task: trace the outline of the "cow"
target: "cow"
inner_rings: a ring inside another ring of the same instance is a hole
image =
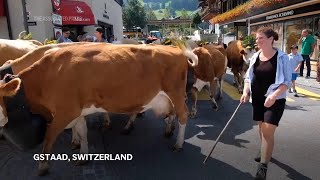
[[[176,142],[172,149],[177,151],[181,150],[183,146],[185,130],[188,114],[188,110],[184,98],[187,70],[188,66],[197,66],[198,62],[198,57],[190,50],[171,47],[165,47],[160,45],[148,46],[94,44],[90,45],[81,45],[76,48],[70,47],[66,47],[52,51],[36,62],[22,71],[14,78],[8,82],[4,81],[0,81],[0,106],[2,109],[0,112],[0,120],[2,125],[8,122],[2,97],[9,97],[15,95],[21,87],[22,81],[26,97],[32,111],[41,114],[49,120],[49,124],[46,133],[42,153],[46,154],[50,153],[53,145],[58,135],[68,126],[75,126],[80,129],[80,125],[79,121],[84,121],[84,116],[95,112],[108,112],[129,114],[143,112],[151,108],[157,114],[173,114],[177,115],[179,122],[179,129]],[[45,175],[49,169],[49,162],[45,160],[39,162],[38,175]],[[81,146],[80,153],[88,153],[87,139],[81,139]],[[12,64],[13,70],[16,66]],[[126,93],[129,89],[131,93]]]
[[[244,76],[249,66],[249,58],[251,58],[255,52],[254,49],[246,48],[244,48],[241,41],[240,40],[236,40],[236,41],[230,41],[226,50],[228,62],[228,67],[230,68],[234,75],[234,79],[237,87],[240,94],[243,92],[243,85]]]
[[[219,107],[216,101],[220,99],[222,94],[222,85],[223,77],[226,71],[227,61],[225,56],[217,49],[215,45],[210,45],[210,44],[202,47],[196,48],[192,51],[199,57],[199,62],[198,66],[194,67],[193,70],[194,76],[196,80],[191,89],[192,108],[190,114],[190,118],[195,118],[197,113],[197,94],[205,87],[209,88],[208,92],[212,102],[212,106],[213,110],[217,111]],[[216,93],[217,86],[219,91]]]
[[[209,89],[208,91],[210,98],[211,96],[213,110],[218,111],[218,105],[216,101],[220,99],[222,94],[222,82],[224,74],[225,74],[227,65],[226,52],[225,48],[223,46],[219,45],[208,44],[203,47],[208,50],[211,55],[209,60],[207,57],[207,51],[198,51],[199,62],[202,62],[203,66],[206,63],[211,65],[211,68],[208,68],[197,66],[197,68],[189,67],[188,70],[188,76],[187,81],[186,93],[190,92],[191,96],[192,104],[192,110],[189,114],[191,118],[195,118],[197,113],[197,92],[203,90],[201,89],[205,87]],[[137,115],[131,115],[122,133],[129,134],[133,128],[133,125]],[[192,49],[196,49],[198,46],[195,42],[191,40],[187,40],[185,43]],[[171,128],[167,128],[165,133],[165,137],[169,137],[172,136],[172,131],[175,127],[172,124]],[[174,115],[172,114],[164,117],[165,123],[172,123],[172,119],[174,119]],[[197,77],[197,75],[200,75],[202,79],[213,78],[206,82]],[[167,46],[173,42],[168,38]],[[216,95],[217,86],[218,87],[218,91]],[[186,94],[186,101],[188,99]],[[193,72],[196,71],[196,74]],[[79,139],[79,137],[76,138]]]
[[[82,45],[87,44],[91,44],[88,42],[81,42],[79,43],[66,43],[47,45],[32,50],[21,57],[17,58],[15,58],[15,55],[12,55],[10,59],[14,59],[15,60],[7,60],[4,64],[0,64],[1,65],[11,65],[14,74],[17,74],[24,69],[30,66],[37,61],[41,59],[44,55],[56,50],[56,48],[59,48]],[[75,130],[75,126],[68,126],[67,128],[72,128],[72,138],[71,147],[72,149],[76,149],[80,147],[80,141],[78,136],[78,132]],[[104,113],[104,125],[105,127],[109,127],[110,121],[109,115],[106,113]],[[4,54],[8,54],[14,50],[17,52],[20,50],[19,47],[13,46],[13,44],[10,48],[11,51],[5,51]],[[27,51],[24,48],[23,52]],[[16,53],[19,54],[23,54],[21,53]],[[3,51],[6,49],[2,49]],[[6,59],[9,59],[9,55],[8,58]],[[16,42],[15,39],[14,42]],[[16,44],[19,45],[19,43]]]
[[[14,40],[0,39],[0,65],[4,64],[7,60],[10,60],[18,58],[35,49],[39,47],[40,46],[36,45],[32,42],[24,40]]]

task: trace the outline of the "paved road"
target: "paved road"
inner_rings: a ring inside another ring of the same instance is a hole
[[[37,170],[37,164],[32,158],[34,153],[40,153],[41,146],[28,152],[20,152],[3,140],[0,140],[0,179],[73,179],[77,180],[92,179],[160,179],[217,179],[221,180],[226,179],[252,179],[256,171],[257,162],[252,161],[258,151],[259,145],[257,133],[257,127],[251,119],[252,108],[250,104],[243,105],[239,110],[210,158],[205,166],[202,162],[213,144],[215,139],[223,128],[238,104],[238,95],[235,88],[230,85],[232,79],[231,75],[227,75],[226,80],[224,98],[220,103],[220,111],[215,112],[210,109],[210,101],[206,100],[206,95],[200,94],[202,100],[199,104],[199,115],[197,119],[189,119],[187,128],[184,147],[184,151],[177,153],[171,152],[168,147],[174,144],[177,130],[171,140],[163,137],[165,125],[163,121],[153,116],[152,112],[147,112],[144,118],[137,119],[134,132],[129,136],[121,135],[120,131],[124,126],[128,117],[123,115],[112,115],[112,130],[102,131],[99,127],[101,123],[101,116],[97,114],[88,117],[88,127],[89,149],[90,153],[131,153],[135,158],[131,161],[92,161],[83,166],[74,166],[74,162],[60,161],[52,161],[49,175],[40,178],[36,176]],[[299,77],[298,82],[301,97],[297,98],[289,94],[286,109],[276,135],[276,142],[272,161],[269,166],[268,179],[295,179],[299,180],[320,179],[319,165],[320,161],[320,133],[319,129],[320,125],[319,113],[320,109],[320,91],[319,84],[312,79],[306,80]],[[70,150],[71,130],[66,130],[59,137],[54,147],[53,153],[66,153],[70,155],[79,152]]]

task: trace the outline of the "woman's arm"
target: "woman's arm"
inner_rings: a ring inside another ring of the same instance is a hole
[[[292,83],[291,79],[292,73],[291,67],[288,56],[287,55],[282,59],[283,63],[282,70],[284,78],[284,82],[282,82],[281,86],[280,84],[276,91],[268,96],[265,101],[264,106],[267,107],[271,107],[275,102],[277,98],[277,97],[286,92],[286,91],[290,86],[291,88],[291,83]]]

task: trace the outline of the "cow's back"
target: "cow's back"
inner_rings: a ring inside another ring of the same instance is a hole
[[[24,74],[24,76],[29,76],[28,86],[26,91],[35,91],[35,86],[39,88],[39,97],[28,97],[31,98],[37,98],[41,101],[46,101],[48,106],[62,102],[71,103],[69,107],[74,107],[73,103],[79,103],[83,106],[89,105],[95,103],[104,107],[109,111],[119,113],[137,112],[141,110],[136,108],[141,107],[152,99],[155,95],[161,91],[170,92],[177,91],[183,93],[185,92],[186,76],[188,65],[187,60],[180,49],[171,47],[164,46],[124,45],[106,45],[104,44],[98,45],[93,44],[80,46],[76,48],[66,47],[50,53],[30,67],[33,71]],[[34,82],[30,81],[31,77],[35,77]],[[79,95],[81,101],[79,102]]]
[[[227,60],[225,55],[221,52],[225,52],[224,48],[223,50],[216,46],[213,46],[209,45],[211,46],[204,46],[209,52],[210,53],[212,58],[211,59],[213,63],[212,64],[214,71],[214,72],[215,77],[220,77],[225,73],[226,63]]]

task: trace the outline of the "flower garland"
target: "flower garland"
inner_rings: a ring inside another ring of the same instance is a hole
[[[224,22],[229,21],[238,17],[249,15],[256,10],[269,7],[274,6],[277,4],[282,4],[288,2],[288,0],[252,0],[238,6],[231,10],[219,15],[214,17],[212,20],[213,23],[220,23]]]

